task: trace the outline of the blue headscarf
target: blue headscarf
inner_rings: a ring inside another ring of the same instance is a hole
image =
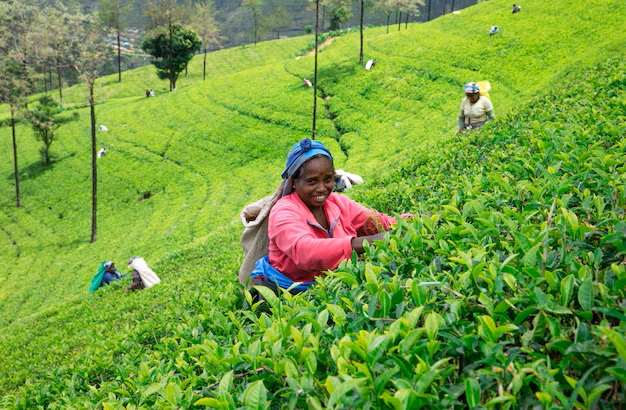
[[[316,140],[310,140],[309,138],[305,138],[293,146],[287,157],[286,165],[281,177],[285,179],[291,178],[302,165],[307,160],[313,156],[320,154],[326,156],[332,160],[334,160],[329,150],[320,142]]]
[[[464,88],[465,93],[472,94],[481,92],[480,91],[480,89],[476,82],[470,82],[465,85]]]
[[[310,140],[309,138],[305,138],[293,146],[287,157],[285,169],[281,175],[281,177],[285,180],[291,179],[300,167],[310,158],[316,155],[324,155],[333,161],[333,158],[329,150],[320,142],[316,140]],[[292,186],[291,181],[287,181],[284,185],[282,196],[289,195],[292,191]]]

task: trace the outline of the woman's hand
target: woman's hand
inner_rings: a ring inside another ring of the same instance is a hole
[[[352,238],[351,243],[352,249],[356,251],[358,255],[364,252],[363,242],[367,241],[370,245],[374,241],[383,239],[386,232],[382,232],[373,235],[363,236]]]

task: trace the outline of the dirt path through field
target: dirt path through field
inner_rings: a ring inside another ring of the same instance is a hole
[[[334,36],[336,37],[331,37],[329,38],[321,44],[318,44],[318,51],[319,51],[325,48],[331,44],[334,40],[338,38],[338,36]],[[315,49],[313,49],[305,54],[304,56],[307,56],[314,55],[315,51]]]

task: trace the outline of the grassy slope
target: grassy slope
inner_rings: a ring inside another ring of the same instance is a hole
[[[238,210],[246,203],[270,192],[280,171],[284,154],[293,142],[308,134],[311,92],[299,86],[301,77],[311,77],[311,58],[296,60],[289,57],[302,47],[306,39],[294,39],[216,52],[209,56],[209,80],[200,84],[201,57],[194,59],[188,79],[180,78],[177,92],[169,95],[147,67],[126,73],[122,84],[116,84],[114,75],[99,84],[98,122],[107,125],[111,131],[98,137],[110,153],[99,161],[100,191],[99,240],[89,245],[89,186],[87,112],[81,109],[81,121],[65,126],[53,148],[59,161],[47,171],[37,166],[38,153],[27,128],[18,130],[24,209],[13,209],[12,163],[8,154],[0,165],[5,181],[1,186],[0,225],[3,237],[0,243],[0,320],[4,358],[0,368],[6,376],[0,384],[3,392],[17,388],[28,377],[37,376],[71,357],[93,361],[88,352],[99,354],[101,343],[118,347],[125,339],[139,340],[152,323],[154,343],[166,330],[149,318],[176,317],[214,307],[217,300],[229,307],[232,302],[238,256]],[[335,142],[336,132],[320,108],[320,136],[338,154],[340,143],[349,157],[339,159],[338,164],[367,177],[389,170],[397,160],[410,157],[413,145],[435,143],[452,135],[461,85],[470,80],[489,78],[498,115],[504,118],[524,101],[558,83],[565,74],[588,67],[625,44],[619,29],[624,10],[621,2],[529,2],[520,15],[512,16],[506,3],[496,0],[400,33],[385,34],[385,29],[373,29],[366,32],[366,57],[379,61],[374,70],[365,73],[356,63],[358,35],[342,37],[320,55],[320,85],[331,96],[327,105],[344,133],[339,143]],[[120,264],[134,253],[145,257],[166,280],[157,290],[130,296],[119,293],[120,285],[93,296],[84,293],[100,259],[114,259]],[[80,103],[84,95],[79,87],[65,92],[66,103]],[[1,152],[10,153],[9,129],[1,129]],[[176,295],[190,290],[204,297],[193,303]],[[503,34],[489,39],[485,34],[491,24],[499,24]],[[215,295],[212,277],[232,292]],[[142,97],[145,88],[154,88],[158,97],[149,100]],[[109,368],[113,358],[106,357],[98,368]],[[172,314],[171,300],[182,303]],[[149,191],[150,199],[137,200]]]

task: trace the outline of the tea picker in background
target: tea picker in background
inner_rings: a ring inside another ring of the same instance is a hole
[[[101,264],[96,274],[92,280],[90,287],[90,292],[94,292],[96,290],[100,287],[120,279],[126,275],[120,275],[112,261],[105,261],[101,263]]]
[[[521,6],[514,4],[513,3],[513,8],[512,13],[516,13],[520,11],[521,11]]]
[[[132,284],[125,289],[126,293],[130,290],[138,290],[151,287],[160,283],[160,279],[147,265],[144,259],[139,257],[134,256],[129,259],[128,264],[129,262],[128,268],[133,269],[132,274]]]
[[[489,98],[481,95],[479,86],[474,82],[470,82],[464,86],[465,96],[462,101],[458,121],[458,132],[463,133],[467,130],[479,128],[484,125],[487,121],[495,118],[493,106]]]
[[[347,197],[333,192],[335,172],[331,152],[320,142],[307,138],[295,144],[288,155],[283,175],[282,192],[277,192],[270,202],[269,221],[267,225],[268,248],[263,251],[264,256],[257,260],[251,273],[242,265],[239,277],[241,284],[248,285],[248,276],[252,277],[251,285],[265,286],[277,292],[276,284],[285,290],[300,281],[291,291],[295,293],[306,290],[323,271],[335,269],[341,261],[351,257],[353,250],[359,254],[364,251],[363,243],[382,239],[385,233],[396,220],[392,217],[364,207]],[[245,231],[241,242],[246,251]],[[263,219],[269,210],[264,206],[265,213],[259,214]],[[263,230],[258,230],[258,236],[263,237]]]
[[[350,173],[340,169],[336,169],[335,172],[335,186],[334,188],[335,192],[341,192],[347,189],[350,189],[354,185],[362,184],[364,182],[362,178],[358,175]]]
[[[103,146],[98,152],[97,154],[98,158],[103,157],[107,152],[105,148]]]
[[[489,32],[489,36],[491,36],[498,33],[499,31],[498,26],[492,26]]]

